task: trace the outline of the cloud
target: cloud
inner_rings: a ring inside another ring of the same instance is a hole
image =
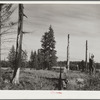
[[[63,35],[64,31],[70,32],[72,34],[78,36],[82,35],[82,36],[86,35],[87,36],[93,36],[95,32],[97,35],[100,31],[98,27],[100,26],[98,22],[100,22],[99,20],[99,16],[100,14],[98,8],[100,8],[100,6],[98,5],[81,5],[83,4],[79,5],[67,5],[69,4],[65,5],[46,5],[36,4],[34,5],[25,5],[26,14],[30,16],[29,17],[28,22],[30,22],[30,27],[31,25],[37,28],[45,27],[47,28],[51,23],[54,26],[55,30],[59,30],[57,32],[58,37],[61,33],[61,30]]]
[[[70,34],[71,38],[71,58],[84,59],[85,45],[86,38],[88,41],[89,39],[89,51],[91,51],[95,53],[97,57],[96,60],[99,60],[100,59],[98,55],[100,55],[99,52],[100,48],[97,48],[99,47],[94,45],[99,45],[100,29],[100,5],[98,4],[58,4],[25,4],[24,7],[24,13],[28,16],[27,20],[25,17],[24,20],[24,29],[25,31],[34,32],[29,35],[24,36],[24,41],[23,41],[26,45],[29,51],[31,51],[31,49],[37,49],[41,47],[40,43],[41,37],[44,33],[44,32],[48,31],[49,26],[52,25],[53,29],[54,29],[54,33],[57,44],[56,46],[57,54],[60,60],[65,60],[66,58],[66,52],[67,38],[67,34]],[[17,10],[16,13],[13,14],[12,19],[15,20],[16,20],[18,11],[17,13]],[[99,41],[96,41],[97,40]]]

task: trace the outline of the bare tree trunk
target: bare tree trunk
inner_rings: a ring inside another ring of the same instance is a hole
[[[16,74],[14,78],[13,79],[13,83],[15,84],[19,84],[19,80],[20,68],[18,68],[16,72]]]
[[[2,80],[1,69],[1,16],[2,4],[0,4],[0,82]]]
[[[68,71],[70,69],[69,66],[70,68],[69,63],[69,41],[70,35],[68,33],[68,40],[67,51],[67,65]]]
[[[19,76],[21,64],[21,59],[22,45],[23,31],[23,4],[19,4],[19,15],[18,28],[18,32],[16,46],[16,57],[15,61],[16,65],[15,63],[15,68],[12,81],[14,84],[19,84]]]
[[[61,66],[60,65],[60,70],[59,81],[59,85],[58,90],[62,90],[62,75],[60,74],[62,74],[61,70]]]
[[[86,39],[86,48],[85,59],[85,65],[87,71],[87,59],[88,47],[88,41]]]

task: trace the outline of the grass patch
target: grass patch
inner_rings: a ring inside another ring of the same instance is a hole
[[[25,69],[21,69],[20,76],[20,84],[16,85],[10,83],[11,77],[12,79],[13,71],[11,70],[4,70],[0,71],[2,72],[2,81],[0,83],[0,90],[58,90],[59,80],[59,73],[53,71],[43,70],[35,70]],[[98,73],[97,72],[96,76],[90,76],[89,74],[78,71],[69,71],[66,76],[66,77],[68,80],[69,81],[67,85],[67,88],[63,90],[100,90],[100,74]],[[77,83],[77,81],[75,81],[79,78],[84,80],[84,84]]]
[[[36,70],[24,69],[26,70],[21,70],[20,75],[20,84],[17,85],[11,84],[9,80],[11,80],[13,72],[13,71],[2,70],[2,79],[3,79],[1,83],[0,84],[0,89],[3,90],[56,90],[59,88],[57,87],[59,74],[56,72],[49,71],[45,70]]]

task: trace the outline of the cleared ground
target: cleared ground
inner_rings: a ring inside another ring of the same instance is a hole
[[[3,80],[0,84],[0,89],[3,90],[58,90],[59,84],[59,73],[54,71],[43,70],[23,69],[22,71],[21,69],[20,76],[20,84],[15,86],[16,85],[13,85],[9,82],[9,78],[10,80],[12,76],[12,72],[7,70],[2,70],[2,74]],[[99,76],[100,76],[98,73],[96,76],[91,75],[91,77],[89,74],[80,72],[81,71],[69,71],[67,74],[66,80],[67,78],[68,80],[68,82],[66,88],[61,88],[64,90],[100,90],[100,80]]]

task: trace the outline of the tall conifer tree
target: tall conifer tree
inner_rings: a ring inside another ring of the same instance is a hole
[[[49,70],[54,66],[56,65],[57,61],[56,52],[55,48],[56,40],[55,42],[54,32],[51,26],[49,28],[49,31],[44,33],[43,37],[42,35],[42,41],[41,39],[42,45],[41,44],[42,48],[43,49],[41,49],[43,54],[44,60],[44,64],[43,62],[44,68],[50,69]]]

